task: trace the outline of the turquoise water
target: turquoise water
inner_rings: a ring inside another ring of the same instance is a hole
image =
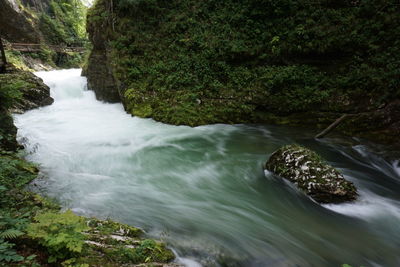
[[[108,104],[96,101],[93,92],[85,90],[86,80],[79,76],[80,69],[36,73],[51,87],[55,101],[53,105],[15,116],[20,141],[29,151],[28,159],[41,164],[41,176],[32,186],[36,190],[59,200],[62,206],[83,215],[110,218],[145,229],[149,235],[167,241],[177,254],[180,261],[189,266],[338,266],[344,263],[360,266],[400,266],[400,169],[398,161],[385,160],[364,143],[353,139],[334,139],[314,140],[315,130],[270,126],[242,125],[213,125],[197,127],[175,126],[158,123],[150,119],[142,119],[126,115],[121,104]],[[317,151],[359,188],[360,199],[351,204],[321,206],[272,174],[263,172],[262,165],[273,151],[283,145],[297,142]]]

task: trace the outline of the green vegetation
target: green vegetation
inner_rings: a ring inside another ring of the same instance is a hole
[[[26,229],[30,222],[32,217],[41,207],[40,200],[32,194],[28,193],[23,190],[24,186],[36,177],[37,173],[36,167],[19,158],[15,153],[5,151],[0,148],[0,190],[2,197],[0,201],[0,264],[5,263],[11,264],[14,263],[25,264],[28,266],[33,266],[35,256],[29,248],[22,254],[18,251],[24,246],[23,243],[25,239]]]
[[[71,258],[82,252],[82,249],[84,245],[85,236],[82,232],[86,231],[90,228],[86,224],[85,219],[76,215],[70,211],[68,211],[62,214],[50,213],[39,214],[34,218],[37,223],[33,223],[28,226],[27,231],[29,237],[39,240],[39,244],[40,244],[46,247],[50,256],[48,262],[55,262],[59,259],[64,259]]]
[[[21,2],[19,5],[27,21],[34,26],[37,31],[36,33],[40,42],[40,46],[39,51],[24,51],[20,52],[11,50],[7,51],[7,60],[20,69],[27,70],[32,70],[36,63],[41,63],[53,68],[57,67],[64,68],[79,67],[83,65],[84,59],[84,55],[80,52],[74,52],[62,51],[62,49],[56,49],[51,46],[54,45],[60,47],[86,47],[88,44],[86,29],[86,19],[87,7],[79,0],[50,0],[44,3],[44,10],[37,8],[38,3],[33,3],[33,7],[24,6]],[[7,41],[13,42],[12,39]]]
[[[84,47],[87,43],[86,22],[86,13],[87,9],[80,0],[53,0],[49,2],[49,7],[46,13],[39,13],[39,27],[45,38],[46,44],[62,46]],[[63,68],[68,68],[81,66],[83,63],[83,55],[76,52],[56,53],[51,50],[49,54],[47,49],[44,50],[38,54],[39,58],[45,62],[47,62],[51,65]],[[33,57],[35,58],[35,53],[33,53]]]
[[[2,108],[8,109],[11,108],[14,102],[20,100],[22,96],[21,88],[25,87],[27,83],[23,80],[18,78],[16,79],[9,79],[12,78],[10,77],[15,78],[14,76],[10,75],[0,75],[0,101]]]
[[[13,51],[7,50],[5,51],[6,57],[8,62],[15,66],[17,68],[21,70],[29,71],[30,69],[26,64],[23,59],[23,55],[19,52],[17,51]]]
[[[86,8],[80,0],[57,0],[59,1],[52,0],[49,4],[49,10],[45,13],[40,14],[39,22],[40,30],[44,35],[49,44],[60,45],[66,45],[83,46],[86,42],[87,39],[86,34]]]
[[[394,1],[365,0],[352,2],[324,0],[310,1],[276,0],[226,0],[222,1],[212,0],[199,1],[189,0],[168,1],[154,0],[115,0],[110,7],[110,1],[98,0],[88,14],[88,27],[95,49],[104,49],[107,44],[112,48],[110,65],[125,91],[124,101],[129,112],[134,115],[153,118],[167,123],[193,125],[220,122],[230,123],[269,121],[271,115],[285,116],[305,112],[326,112],[330,113],[357,112],[376,109],[383,104],[400,97],[399,75],[400,71],[400,6]]]

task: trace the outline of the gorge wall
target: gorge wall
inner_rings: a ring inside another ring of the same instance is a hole
[[[41,1],[35,0],[0,0],[0,35],[6,43],[40,44],[40,50],[30,51],[17,51],[8,49],[8,57],[17,65],[27,65],[28,68],[35,68],[34,63],[37,62],[54,67],[78,67],[83,60],[83,56],[81,53],[69,52],[64,52],[55,49],[50,45],[65,46],[84,46],[87,40],[85,28],[86,14],[86,8],[80,1],[68,0],[45,0]]]
[[[15,42],[26,43],[40,43],[43,37],[38,29],[34,23],[32,22],[35,18],[30,13],[23,9],[23,7],[18,1],[14,0],[0,0],[0,33],[2,37],[8,40]]]
[[[369,0],[356,2],[340,1],[317,1],[309,2],[285,0],[279,1],[259,0],[235,1],[231,0],[219,1],[210,0],[204,1],[181,0],[172,2],[143,0],[134,1],[124,0],[109,1],[99,0],[90,11],[88,17],[88,30],[93,47],[86,71],[90,88],[95,91],[99,99],[114,102],[120,99],[129,113],[142,117],[151,117],[161,122],[194,126],[213,123],[272,123],[318,127],[325,127],[343,114],[352,114],[338,129],[344,133],[368,138],[381,142],[398,143],[397,137],[400,133],[399,43],[400,31],[399,6],[390,1]]]

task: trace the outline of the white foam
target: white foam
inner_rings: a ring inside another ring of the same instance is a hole
[[[328,204],[322,205],[325,207],[339,213],[347,215],[361,218],[366,220],[387,218],[390,217],[400,219],[400,203],[397,201],[379,196],[373,193],[368,191],[360,192],[360,196],[358,200],[354,202],[341,204]]]
[[[393,161],[392,165],[395,172],[398,176],[400,179],[400,161],[398,160],[394,160],[396,161]]]
[[[182,264],[187,267],[202,267],[202,265],[196,261],[192,259],[188,258],[178,257],[177,262]]]

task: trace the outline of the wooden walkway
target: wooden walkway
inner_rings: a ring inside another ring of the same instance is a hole
[[[74,52],[83,53],[86,49],[83,47],[70,47],[66,46],[50,45],[35,44],[21,43],[10,43],[5,46],[5,50],[10,50],[24,52],[39,52],[43,50],[43,47],[48,47],[52,50],[56,52],[64,53],[69,52]]]

